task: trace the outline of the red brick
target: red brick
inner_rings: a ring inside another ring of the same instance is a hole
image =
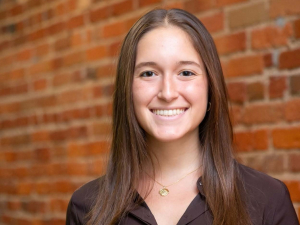
[[[54,14],[58,16],[61,16],[65,14],[66,12],[66,6],[65,2],[64,2],[57,4],[54,9]]]
[[[133,17],[135,18],[130,18],[125,21],[125,29],[127,33],[128,29],[129,31],[131,27],[137,22],[140,17]]]
[[[18,4],[14,6],[10,9],[10,14],[11,16],[15,16],[19,15],[23,13],[23,5],[19,4]]]
[[[287,87],[286,81],[286,77],[281,76],[277,76],[275,77],[270,77],[269,82],[269,97],[273,99],[274,98],[282,98]]]
[[[300,75],[294,75],[296,76],[291,76],[289,82],[290,80],[289,84],[290,82],[290,92],[292,95],[296,95],[300,94]]]
[[[77,9],[78,5],[78,0],[67,0],[66,3],[66,9],[68,10],[67,13],[70,13]]]
[[[249,0],[216,0],[217,6],[221,6],[219,7],[225,6],[230,4],[234,4],[242,2],[245,2]]]
[[[87,152],[87,153],[89,156],[96,155],[100,155],[107,154],[109,151],[110,147],[110,143],[106,141],[96,141],[98,142],[93,142],[85,144],[84,147]]]
[[[300,19],[296,20],[294,22],[294,35],[296,38],[300,38]]]
[[[58,142],[60,141],[64,141],[68,139],[69,135],[67,130],[58,130],[51,132],[50,135],[49,134],[51,140],[54,141]]]
[[[73,52],[75,53],[71,53],[63,57],[63,62],[62,60],[63,66],[68,67],[68,66],[77,65],[85,61],[84,60],[83,52]]]
[[[82,89],[66,91],[61,93],[58,99],[58,104],[61,105],[73,103],[81,101],[84,101],[90,98],[91,92],[91,90],[87,89]]]
[[[100,21],[108,18],[109,16],[110,18],[111,12],[111,6],[108,6],[104,7],[97,9],[91,11],[89,17],[90,15],[90,20],[92,23]]]
[[[68,73],[61,73],[63,74],[58,74],[53,76],[52,85],[56,87],[57,86],[61,86],[69,83],[70,81],[71,83],[72,75]]]
[[[68,162],[67,165],[67,174],[71,176],[74,175],[77,177],[78,176],[86,176],[88,173],[88,164],[83,162],[80,163],[76,162]]]
[[[215,4],[214,1],[210,0],[189,0],[184,3],[184,9],[192,13],[196,13],[202,11],[208,10],[214,7]]]
[[[291,199],[294,202],[299,202],[300,200],[300,181],[292,180],[288,180],[290,181],[284,181],[284,182],[289,190]]]
[[[43,130],[41,131],[37,131],[33,133],[32,132],[31,138],[33,142],[43,142],[51,140],[49,138],[49,131]]]
[[[47,34],[50,35],[55,35],[61,32],[65,31],[66,27],[66,24],[63,22],[58,22],[54,24],[53,24],[46,28],[47,30]]]
[[[251,38],[252,48],[255,49],[260,49],[271,48],[275,47],[284,46],[288,44],[288,38],[291,37],[292,33],[292,28],[291,24],[286,24],[283,28],[279,27],[271,26],[273,27],[267,27],[260,29],[253,30],[251,34]]]
[[[76,109],[64,111],[62,114],[62,116],[61,120],[64,121],[73,121],[77,119],[85,119],[90,117],[91,115],[91,113],[90,108],[84,108],[80,109]]]
[[[93,134],[97,136],[98,137],[100,135],[104,135],[102,136],[109,137],[111,134],[111,124],[109,123],[99,122],[101,123],[94,123],[93,126]]]
[[[251,101],[258,100],[262,100],[264,97],[264,84],[260,82],[255,82],[253,83],[249,83],[247,86],[247,92],[248,100]]]
[[[46,162],[50,160],[51,156],[50,149],[48,148],[38,148],[34,150],[34,157],[36,161],[41,162]]]
[[[107,56],[107,50],[106,46],[105,46],[102,45],[98,46],[91,48],[87,50],[86,51],[86,56],[88,61],[92,61],[101,59]]]
[[[241,106],[237,105],[231,105],[230,108],[230,117],[233,125],[236,125],[240,123],[241,121]]]
[[[21,178],[23,178],[28,177],[30,173],[29,174],[29,169],[26,167],[17,167],[19,168],[15,168],[14,171],[14,177]]]
[[[66,163],[50,163],[49,165],[48,163],[47,169],[47,173],[49,176],[53,176],[55,177],[59,176],[64,175],[67,173],[67,167]],[[51,188],[50,191],[52,191]],[[61,157],[62,159],[62,156]]]
[[[235,149],[240,152],[245,152],[257,150],[267,150],[268,146],[268,134],[266,130],[255,130],[257,131],[248,132],[250,131],[240,132],[236,132],[234,135],[234,141]]]
[[[291,153],[293,154],[289,154],[289,160],[288,162],[289,170],[293,172],[300,172],[300,154],[298,153]]]
[[[47,204],[48,203],[41,201],[31,200],[29,201],[22,204],[22,205],[26,213],[27,212],[33,214],[40,213],[44,213],[46,212]]]
[[[272,55],[271,53],[268,53],[263,56],[264,64],[265,67],[269,67],[273,66],[273,62]]]
[[[28,9],[30,9],[41,6],[43,2],[42,0],[28,0],[26,5]]]
[[[26,49],[24,50],[23,50],[17,53],[16,55],[16,59],[19,61],[25,61],[30,59],[32,54],[32,50],[30,49]]]
[[[28,72],[30,76],[34,76],[36,77],[40,76],[40,74],[46,73],[52,71],[53,67],[53,65],[51,61],[44,61],[42,62],[36,63],[30,67],[29,68]]]
[[[49,52],[49,44],[42,44],[40,45],[35,48],[35,56],[36,56],[40,57],[48,54]]]
[[[246,97],[246,86],[244,82],[232,82],[227,84],[227,88],[229,96],[230,101],[238,103],[243,103],[245,101]]]
[[[80,27],[84,25],[84,15],[77,15],[79,16],[75,16],[69,19],[67,23],[67,27],[68,29],[72,29]]]
[[[79,144],[74,143],[70,143],[68,146],[67,150],[67,154],[69,158],[83,157],[87,155],[87,152],[84,146]]]
[[[43,90],[47,88],[47,80],[45,79],[41,79],[34,81],[33,85],[33,89],[36,91],[38,91]]]
[[[54,45],[54,49],[57,51],[62,51],[67,49],[70,48],[71,42],[69,37],[64,37],[66,38],[57,39],[59,40],[55,41]]]
[[[283,155],[268,154],[261,157],[255,156],[249,157],[247,161],[246,165],[250,167],[265,173],[280,173],[284,172],[284,159]]]
[[[105,171],[107,163],[106,160],[105,160],[101,158],[102,159],[98,159],[92,162],[89,169],[89,174],[97,176],[99,176],[106,173],[105,172]]]
[[[115,74],[116,69],[114,64],[107,64],[105,65],[99,66],[96,71],[96,77],[99,78],[110,77]]]
[[[21,109],[21,104],[18,102],[12,102],[14,103],[9,103],[1,104],[0,107],[0,114],[10,114],[15,112],[19,112]]]
[[[255,105],[250,105],[244,108],[244,111],[242,115],[242,121],[246,124],[257,124],[270,123],[274,123],[282,120],[283,118],[283,106],[280,104],[259,104]]]
[[[13,55],[8,55],[10,56],[1,57],[0,60],[0,66],[3,68],[12,64],[15,60]]]
[[[68,200],[64,200],[59,198],[55,198],[50,200],[50,208],[51,212],[57,212],[62,213],[66,212],[68,205],[69,201]]]
[[[261,74],[263,70],[264,65],[263,58],[261,55],[255,55],[253,56],[245,56],[238,58],[231,59],[231,60],[223,65],[224,73],[226,78],[236,77],[243,76],[247,76],[257,74]]]
[[[41,28],[41,29],[35,31],[29,34],[29,41],[33,42],[43,38],[46,37],[47,33],[47,30],[45,28]]]
[[[224,28],[224,13],[222,12],[218,12],[212,15],[207,16],[203,16],[199,17],[200,21],[203,23],[207,30],[211,33],[223,30]]]
[[[263,2],[257,2],[259,3],[249,4],[229,11],[228,14],[228,23],[230,28],[232,29],[249,26],[264,22],[268,19],[266,4]]]
[[[22,195],[30,195],[33,191],[33,183],[24,181],[20,181],[17,186],[17,194]]]
[[[300,148],[300,128],[298,127],[291,127],[289,128],[282,128],[274,129],[272,133],[273,143],[274,147],[280,149],[287,149]]]
[[[57,193],[72,193],[76,187],[69,181],[67,180],[60,180],[62,181],[57,181],[53,184],[52,188],[53,186],[53,191]]]
[[[142,7],[147,6],[153,4],[161,3],[163,1],[161,0],[138,0],[139,7]]]
[[[7,207],[9,210],[16,211],[21,209],[21,202],[18,200],[9,200],[7,203]]]
[[[25,78],[25,71],[22,67],[21,69],[17,69],[9,72],[8,77],[6,77],[6,80],[9,81],[13,81],[23,79]]]
[[[75,33],[77,34],[72,34],[70,40],[70,44],[71,46],[75,46],[75,47],[83,45],[83,44],[88,41],[84,40],[86,39],[84,35],[85,34],[79,33]]]
[[[77,127],[73,127],[69,128],[67,132],[69,137],[73,139],[84,138],[82,137],[87,137],[87,127],[85,126],[79,126]]]
[[[165,2],[163,8],[167,9],[171,9],[175,8],[180,9],[184,9],[184,3],[182,2],[167,2],[166,4]]]
[[[119,41],[112,43],[109,47],[109,56],[116,57],[119,55],[122,43]]]
[[[286,101],[285,108],[285,117],[287,121],[299,121],[300,119],[300,99],[292,99],[287,102]]]
[[[6,137],[2,138],[0,143],[2,144],[0,145],[8,145],[13,146],[22,145],[26,145],[30,143],[31,142],[30,137],[28,134],[21,134],[23,135],[18,135]]]
[[[270,6],[269,11],[270,17],[274,18],[276,17],[289,15],[298,14],[300,13],[300,2],[297,0],[271,0],[270,2]]]
[[[117,16],[125,13],[132,12],[133,8],[133,1],[131,0],[126,0],[124,1],[123,1],[116,3],[112,5],[112,15]]]
[[[238,33],[222,36],[215,39],[215,43],[219,54],[222,55],[231,53],[239,51],[242,51],[246,49],[246,36],[245,32],[240,32],[242,33]]]
[[[103,85],[95,86],[93,90],[93,96],[94,98],[98,98],[104,96],[106,96],[111,97],[113,94],[114,89],[113,85],[109,84],[107,85]]]
[[[125,25],[123,21],[119,21],[119,22],[112,23],[104,26],[102,32],[103,38],[106,38],[119,36],[127,32],[125,29]]]
[[[296,49],[294,50],[286,51],[281,53],[279,57],[279,68],[282,69],[292,69],[298,67],[300,67],[300,49]]]

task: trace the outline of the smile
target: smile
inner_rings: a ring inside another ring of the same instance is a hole
[[[174,116],[179,115],[186,111],[186,109],[180,108],[178,109],[173,109],[169,110],[163,109],[157,109],[151,110],[151,112],[157,115],[171,117],[169,116]]]

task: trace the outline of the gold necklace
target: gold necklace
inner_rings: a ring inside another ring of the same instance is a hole
[[[198,170],[202,165],[201,166],[185,175],[185,176],[179,179],[175,182],[171,184],[168,185],[164,185],[160,183],[153,178],[151,177],[156,183],[163,187],[163,188],[159,190],[159,194],[163,197],[168,195],[169,194],[169,190],[166,188],[177,183],[192,173]]]

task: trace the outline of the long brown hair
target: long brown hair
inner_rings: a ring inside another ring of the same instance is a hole
[[[88,215],[88,225],[101,224],[116,224],[129,211],[136,196],[136,188],[142,175],[143,165],[152,161],[146,146],[145,133],[138,123],[134,113],[132,95],[132,87],[137,47],[138,42],[144,34],[158,27],[171,25],[179,27],[189,35],[196,50],[203,60],[207,73],[209,87],[208,100],[211,104],[211,108],[199,126],[199,137],[203,153],[203,172],[202,181],[207,204],[214,218],[213,225],[247,225],[251,224],[243,196],[242,187],[237,165],[232,152],[232,127],[229,116],[226,88],[220,62],[213,39],[200,21],[193,15],[183,10],[177,9],[166,10],[162,9],[155,9],[146,14],[134,24],[125,38],[121,50],[118,62],[113,105],[113,136],[111,150],[106,174],[102,181],[101,187],[94,206]]]

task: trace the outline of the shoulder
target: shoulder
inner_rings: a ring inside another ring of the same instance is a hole
[[[98,178],[93,180],[83,185],[76,190],[74,192],[72,195],[68,205],[67,213],[66,218],[66,223],[67,225],[84,224],[84,219],[86,215],[90,210],[94,203],[94,202],[97,198],[99,191],[104,180],[104,177],[100,177]]]
[[[250,189],[262,192],[267,191],[269,195],[270,194],[278,194],[278,192],[282,192],[285,188],[285,186],[283,182],[268,175],[241,164],[239,164],[239,171],[244,183],[246,188]],[[269,189],[272,188],[272,190]]]
[[[289,192],[286,186],[283,182],[268,175],[243,165],[239,165],[239,173],[242,179],[244,186],[245,194],[245,198],[247,202],[251,216],[254,221],[254,224],[260,224],[259,220],[265,222],[262,224],[292,224],[290,225],[298,224],[296,214],[292,203],[290,197]],[[282,223],[278,222],[282,220]]]

